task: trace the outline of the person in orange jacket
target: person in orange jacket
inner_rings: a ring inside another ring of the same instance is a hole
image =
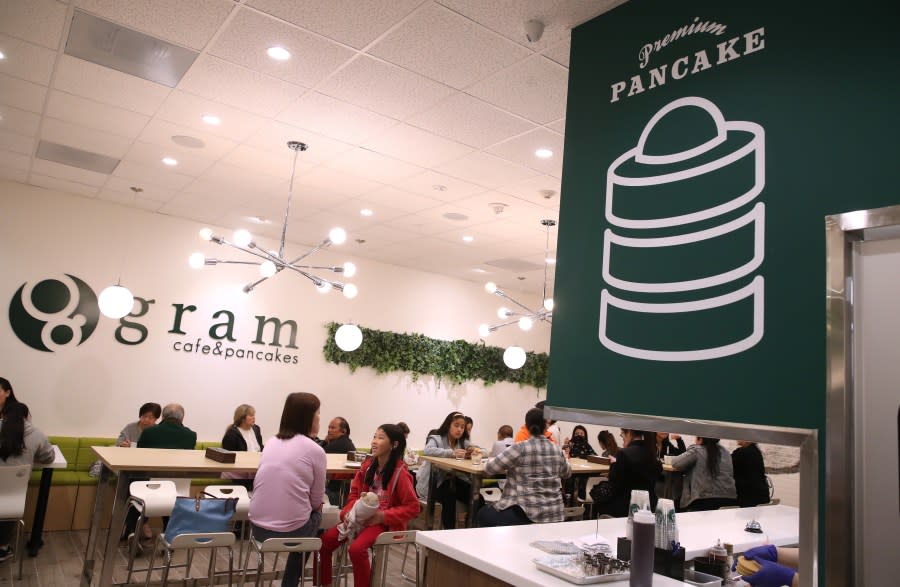
[[[348,551],[352,566],[355,587],[369,587],[371,572],[368,551],[382,531],[404,531],[409,521],[417,517],[420,511],[420,506],[411,475],[403,461],[406,445],[405,436],[400,428],[393,424],[383,424],[376,431],[371,444],[371,457],[364,462],[352,481],[349,497],[339,516],[344,522],[356,503],[364,493],[373,492],[379,496],[379,509],[364,522],[365,526],[351,542]],[[341,545],[341,536],[337,527],[331,527],[322,536],[320,575],[317,585],[328,587],[332,585],[332,554]]]

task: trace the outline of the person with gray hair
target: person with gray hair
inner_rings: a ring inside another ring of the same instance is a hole
[[[162,411],[162,421],[158,424],[145,429],[138,440],[137,448],[161,448],[194,450],[197,438],[195,432],[184,426],[183,422],[184,416],[184,408],[180,404],[172,403],[165,406]]]

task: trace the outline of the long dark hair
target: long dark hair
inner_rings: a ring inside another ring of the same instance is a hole
[[[289,394],[286,398],[280,423],[279,431],[276,437],[283,440],[292,438],[298,434],[310,436],[312,426],[316,413],[320,407],[320,401],[317,396],[309,393],[297,392]]]
[[[398,462],[401,462],[405,454],[406,444],[406,440],[405,435],[400,427],[394,424],[383,424],[377,429],[384,432],[392,444],[397,443],[391,450],[388,460],[382,472],[381,480],[383,489],[387,490],[391,479],[392,478]],[[374,458],[366,473],[365,480],[366,486],[372,487],[374,480],[377,467],[377,462]]]
[[[0,428],[0,459],[5,461],[11,456],[19,456],[24,452],[25,448],[24,432],[25,428],[25,422],[28,415],[28,409],[26,405],[18,402],[11,403],[7,402],[5,407],[3,424]]]
[[[448,443],[452,445],[453,443],[449,436],[449,431],[452,424],[455,420],[460,419],[465,421],[465,417],[461,412],[455,411],[447,415],[445,419],[439,428],[431,431],[430,435],[437,435],[443,437],[447,437]],[[463,429],[463,433],[459,440],[459,446],[464,446],[469,439],[468,432],[464,425]]]
[[[9,394],[6,400],[0,415],[5,415],[8,407],[13,404],[19,403],[15,395],[11,384],[7,378],[0,377],[0,389],[1,389]]]
[[[699,437],[702,441],[702,445],[706,451],[708,472],[713,477],[717,477],[719,473],[719,445],[720,439],[718,438]]]
[[[619,450],[617,442],[613,434],[607,430],[603,430],[598,433],[598,443],[603,446],[608,454],[614,456]]]

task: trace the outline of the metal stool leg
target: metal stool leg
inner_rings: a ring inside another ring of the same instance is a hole
[[[146,521],[143,509],[141,509],[134,531],[132,540],[129,548],[129,552],[126,583],[131,583],[131,579],[134,571],[134,564],[138,546],[142,534],[143,526]],[[152,563],[150,567],[152,569]]]

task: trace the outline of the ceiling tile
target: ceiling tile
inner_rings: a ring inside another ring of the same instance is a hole
[[[394,208],[384,204],[377,204],[369,199],[368,194],[363,197],[346,201],[330,209],[330,211],[352,218],[352,226],[357,228],[370,227],[375,224],[409,214],[409,211],[401,207]],[[365,208],[373,210],[376,213],[367,217],[360,214],[360,210]]]
[[[29,182],[34,185],[57,191],[60,191],[90,197],[95,197],[100,188],[79,183],[32,173]]]
[[[433,233],[438,233],[470,227],[489,221],[491,218],[487,209],[481,210],[474,210],[462,207],[457,202],[450,202],[437,207],[427,209],[416,213],[416,216],[438,223],[434,228]],[[465,218],[455,219],[446,218],[446,215],[463,215]]]
[[[293,153],[285,147],[283,154],[272,151],[267,151],[246,145],[240,145],[223,158],[221,162],[246,170],[267,175],[284,182],[289,181],[293,162]],[[300,174],[313,168],[314,164],[302,158],[298,158],[296,172]]]
[[[43,85],[49,84],[56,55],[55,51],[15,38],[0,34],[0,50],[5,56],[0,62],[0,73]]]
[[[427,197],[445,201],[453,201],[485,191],[484,187],[461,180],[456,178],[430,170],[421,174],[396,182],[395,187]]]
[[[356,105],[398,119],[402,119],[428,108],[453,92],[452,88],[412,72],[367,56],[362,55],[319,86],[318,91]]]
[[[432,167],[458,158],[472,151],[470,147],[406,124],[400,124],[369,139],[363,146],[396,158],[424,167]]]
[[[471,217],[480,222],[508,221],[517,218],[530,217],[535,214],[542,214],[546,217],[550,217],[551,212],[544,208],[528,202],[497,191],[489,191],[457,201],[453,203],[463,209],[472,211]],[[535,228],[539,228],[539,224],[534,223]]]
[[[314,32],[358,48],[364,47],[413,10],[422,0],[369,0],[363,3],[356,0],[330,0],[326,3],[319,0],[248,0],[248,5]]]
[[[535,171],[482,152],[476,152],[437,168],[439,172],[490,188],[494,188],[507,184],[518,182],[538,174]]]
[[[311,87],[355,55],[355,51],[271,17],[242,7],[209,49],[209,53],[228,61],[294,84]],[[272,60],[266,53],[267,49],[275,46],[281,47],[291,52],[291,58],[285,61]]]
[[[158,209],[159,213],[193,220],[202,224],[219,225],[218,221],[222,214],[222,207],[218,205],[215,196],[208,196],[180,194],[176,198],[164,204]],[[209,248],[202,247],[204,243],[194,242],[194,250],[201,250],[213,257],[220,257],[229,258],[229,254],[223,249],[213,249],[211,253]],[[186,252],[185,257],[190,254]]]
[[[565,40],[551,47],[543,52],[544,55],[559,64],[567,68],[569,67],[571,46],[571,36],[568,36]]]
[[[370,49],[370,53],[438,81],[459,89],[464,88],[504,68],[529,55],[530,51],[488,30],[465,17],[437,4],[430,4],[418,11]]]
[[[272,120],[263,125],[246,143],[273,155],[273,159],[283,161],[285,172],[289,171],[294,152],[287,147],[288,141],[299,141],[308,145],[308,149],[298,154],[298,163],[315,164],[327,161],[336,156],[353,148],[352,145],[285,123]]]
[[[453,227],[448,228],[446,219],[439,220],[432,217],[427,217],[417,214],[410,214],[405,216],[400,217],[389,220],[383,223],[387,227],[395,228],[414,233],[418,235],[427,235],[445,232]]]
[[[52,87],[73,94],[117,107],[147,115],[153,115],[172,90],[165,86],[123,73],[66,55],[61,55],[58,63]]]
[[[8,76],[0,74],[0,103],[28,111],[38,113],[42,111],[47,88],[43,86]]]
[[[117,192],[132,199],[156,201],[156,203],[169,201],[176,195],[175,191],[144,182],[139,186],[142,190],[139,194],[131,190],[131,187],[135,186],[135,182],[116,176],[109,176],[104,186],[104,192]]]
[[[323,189],[345,198],[356,197],[379,188],[382,184],[349,173],[325,166],[320,166],[300,176],[300,183],[312,189],[314,193],[321,193],[326,194]],[[329,204],[326,200],[321,207],[328,208],[335,204]]]
[[[563,151],[564,144],[563,136],[543,128],[540,128],[528,133],[493,146],[487,152],[553,176],[560,177],[562,173]],[[534,153],[539,149],[548,149],[553,152],[551,157],[544,159],[537,157]]]
[[[178,89],[193,93],[264,117],[273,117],[292,101],[302,94],[303,88],[263,74],[249,70],[208,55],[201,55],[178,85]]]
[[[541,55],[536,55],[514,65],[479,83],[468,89],[470,93],[488,102],[540,124],[556,120],[565,116],[568,78],[568,69]]]
[[[408,213],[435,207],[442,205],[442,201],[432,198],[419,195],[390,186],[388,186],[366,193],[363,198],[369,206],[361,206],[371,208],[375,213],[371,218],[381,221],[381,207],[385,206],[396,209],[404,210]]]
[[[199,96],[174,89],[156,113],[158,118],[229,139],[235,141],[243,141],[264,124],[265,119],[261,117],[239,109]],[[210,125],[202,121],[203,115],[213,115],[219,117],[221,121],[219,125]]]
[[[481,100],[465,93],[459,92],[427,111],[412,117],[406,121],[415,126],[477,148],[483,148],[535,128],[534,124],[500,110]]]
[[[33,137],[29,137],[18,134],[7,132],[4,130],[0,130],[0,150],[10,151],[21,154],[30,156],[35,152],[36,139]]]
[[[148,123],[139,136],[138,140],[160,146],[171,152],[176,159],[187,157],[199,156],[209,159],[220,159],[235,147],[234,142],[216,135],[155,118]],[[204,146],[198,149],[182,146],[173,141],[173,136],[188,136],[203,141]]]
[[[65,180],[96,187],[100,187],[105,183],[108,176],[104,174],[54,162],[41,159],[35,158],[31,169],[32,173],[63,180]]]
[[[561,119],[553,122],[546,125],[550,129],[563,134],[565,133],[565,125],[566,119],[562,117]]]
[[[151,117],[108,105],[55,90],[51,90],[48,101],[46,115],[56,119],[124,137],[136,138],[149,121]]]
[[[105,132],[51,118],[45,118],[41,131],[40,139],[111,157],[117,159],[121,159],[133,143],[133,139],[122,137]]]
[[[122,160],[113,173],[113,176],[129,180],[139,187],[146,183],[157,185],[163,188],[177,191],[183,189],[193,181],[192,177],[166,169],[159,169],[164,167],[157,159],[157,164]]]
[[[0,32],[35,43],[54,50],[58,49],[63,31],[67,9],[63,3],[55,0],[0,0]]]
[[[390,183],[416,174],[422,171],[422,168],[361,148],[356,148],[347,152],[327,165],[334,169],[349,173],[381,183]]]
[[[0,130],[17,134],[36,137],[40,122],[40,118],[37,114],[9,106],[0,105]]]
[[[97,16],[162,39],[199,51],[204,48],[225,20],[234,7],[232,0],[193,0],[189,3],[182,0],[115,0],[76,0],[76,6]]]
[[[11,170],[26,171],[29,169],[31,162],[31,155],[19,153],[8,150],[0,150],[0,166],[4,167]]]
[[[561,182],[559,178],[547,175],[538,175],[520,182],[515,183],[502,186],[499,190],[504,193],[510,194],[516,197],[544,207],[551,207],[558,206],[560,197]],[[548,199],[545,192],[549,190],[553,192]]]
[[[307,129],[344,142],[356,144],[396,123],[394,120],[317,92],[309,92],[286,108],[276,119],[298,127]]]
[[[569,36],[571,29],[611,9],[626,0],[567,0],[563,2],[542,0],[494,0],[490,2],[474,2],[470,0],[437,0],[441,4],[511,39],[536,51],[541,50]],[[525,34],[524,23],[533,19],[540,20],[545,26],[541,39],[536,42],[529,42]]]
[[[197,149],[187,149],[170,142],[168,145],[137,141],[131,146],[123,160],[160,168],[160,173],[172,172],[182,175],[196,177],[202,174],[214,163],[215,159]],[[177,159],[177,165],[171,167],[162,163],[162,158],[171,157]]]
[[[164,204],[164,202],[157,200],[139,197],[135,197],[134,193],[111,190],[107,188],[102,188],[97,195],[97,198],[106,201],[130,207],[153,212],[158,211]]]
[[[283,195],[286,199],[287,193],[286,185],[283,178],[262,173],[254,174],[249,174],[246,167],[228,164],[220,161],[209,167],[201,176],[200,181],[215,185],[217,190],[234,195],[237,200],[245,201],[249,194],[269,194],[275,191],[279,191],[284,187]],[[192,186],[191,191],[196,187]]]
[[[405,242],[420,237],[419,233],[403,230],[387,224],[378,224],[359,228],[352,234],[353,244],[357,244],[355,239],[361,239],[366,241],[363,245],[369,250],[374,250],[387,244]]]
[[[0,178],[25,184],[28,183],[28,171],[6,166],[2,156],[4,152],[0,151]]]

